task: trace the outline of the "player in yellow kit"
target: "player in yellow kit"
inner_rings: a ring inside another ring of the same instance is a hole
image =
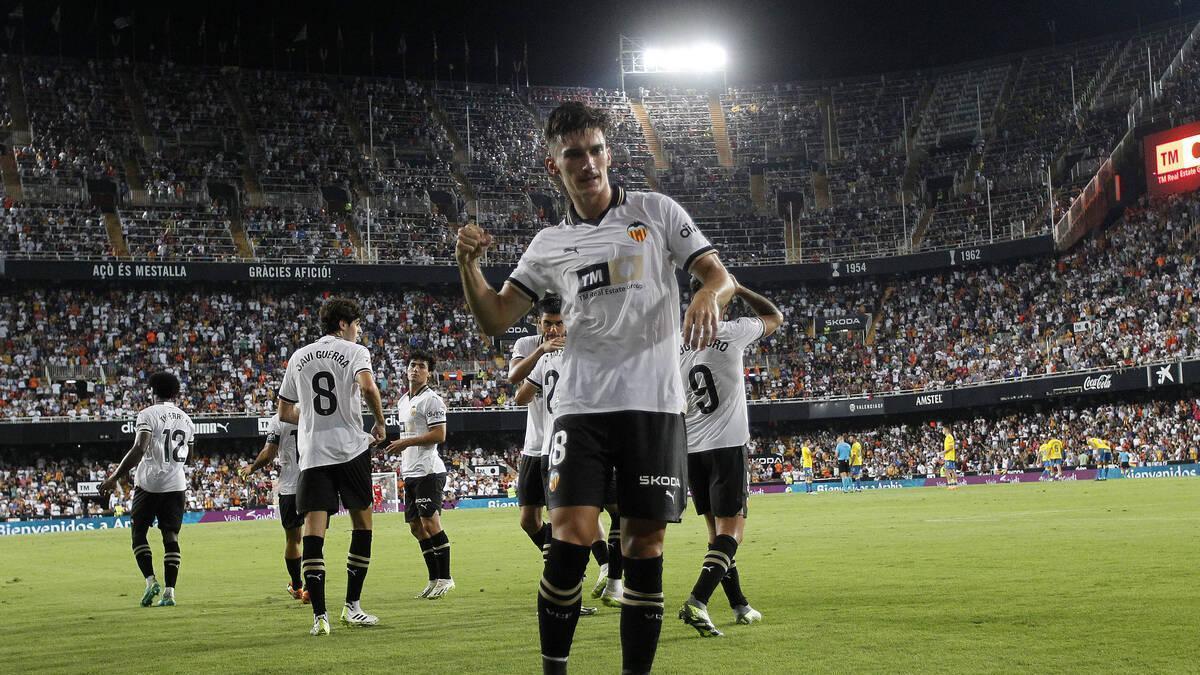
[[[958,487],[956,441],[949,426],[944,426],[942,430],[944,435],[943,441],[944,463],[948,486],[949,490],[956,490]]]
[[[1062,480],[1063,462],[1063,451],[1064,445],[1062,441],[1058,439],[1052,438],[1047,443],[1052,474],[1052,479]]]
[[[1107,480],[1107,475],[1109,467],[1112,461],[1112,449],[1110,444],[1102,438],[1096,437],[1091,437],[1086,440],[1088,445],[1094,452],[1094,462],[1096,466],[1096,473],[1095,480],[1100,481]]]
[[[813,456],[809,440],[802,445],[801,451],[802,459],[802,466],[806,487],[806,493],[812,493],[814,476],[813,465]]]
[[[859,441],[855,439],[851,446],[851,478],[852,484],[861,479],[863,463],[863,454],[862,447]],[[853,489],[860,492],[860,487],[855,486]]]

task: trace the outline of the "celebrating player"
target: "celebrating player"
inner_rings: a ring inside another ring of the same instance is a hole
[[[1087,442],[1088,446],[1093,449],[1096,472],[1095,480],[1100,481],[1107,480],[1108,468],[1112,461],[1112,449],[1110,444],[1104,439],[1097,437],[1088,437]]]
[[[157,606],[174,606],[176,602],[175,590],[182,557],[178,537],[182,524],[187,484],[183,469],[194,442],[195,428],[191,418],[173,403],[180,390],[180,382],[174,374],[163,371],[152,375],[148,382],[157,403],[141,411],[136,418],[134,443],[111,476],[101,483],[100,490],[102,496],[111,493],[120,479],[136,464],[135,483],[131,514],[132,545],[136,562],[145,579],[145,588],[140,605],[148,608],[161,591],[163,595]],[[146,534],[156,519],[163,540],[165,590],[159,583],[154,573],[153,558]]]
[[[292,597],[303,602],[309,602],[308,594],[303,591],[303,580],[301,574],[303,517],[296,509],[296,492],[300,469],[297,444],[298,430],[296,425],[281,421],[276,413],[269,422],[266,440],[262,449],[251,466],[239,469],[238,474],[245,481],[258,470],[269,465],[278,457],[280,469],[276,487],[278,495],[278,510],[286,538],[284,560],[290,579],[287,590]]]
[[[783,318],[777,307],[764,297],[740,285],[734,280],[736,293],[755,313],[755,317],[719,322],[715,339],[705,350],[697,351],[684,344],[680,353],[680,369],[687,392],[688,481],[697,513],[705,518],[708,530],[708,550],[690,596],[679,611],[678,617],[705,637],[722,635],[709,616],[707,604],[719,583],[723,586],[737,623],[749,624],[762,619],[761,613],[751,607],[741,590],[735,555],[742,540],[748,503],[747,443],[749,439],[749,425],[744,377],[743,352],[750,344],[771,334],[782,324]],[[692,278],[692,291],[699,291],[699,280]]]
[[[414,351],[409,356],[406,371],[408,390],[398,403],[397,416],[402,436],[388,445],[388,453],[402,452],[401,471],[405,487],[405,519],[414,538],[418,541],[427,567],[428,584],[415,598],[438,599],[456,587],[450,572],[450,542],[442,527],[440,518],[446,481],[446,469],[437,449],[439,443],[444,443],[446,438],[446,406],[440,395],[429,384],[430,374],[436,364],[436,358],[428,352]]]
[[[492,237],[473,224],[460,228],[455,252],[468,305],[486,334],[498,334],[521,317],[546,290],[560,294],[571,346],[564,351],[555,396],[557,417],[550,442],[549,503],[553,537],[537,599],[544,672],[565,672],[581,604],[583,576],[610,472],[616,467],[625,571],[621,624],[624,670],[635,674],[651,671],[663,617],[662,553],[666,522],[677,522],[685,505],[686,442],[682,416],[686,403],[674,361],[680,347],[679,292],[674,269],[685,269],[705,282],[686,311],[681,332],[693,350],[705,347],[715,336],[719,308],[731,295],[733,287],[713,248],[677,202],[657,193],[630,193],[607,182],[611,154],[606,143],[607,115],[578,102],[567,102],[551,113],[546,125],[547,171],[561,182],[571,202],[560,225],[538,232],[498,294],[485,280],[478,263]]]
[[[347,560],[347,588],[341,621],[348,626],[368,626],[377,624],[379,619],[361,609],[360,597],[370,561],[372,533],[371,445],[387,437],[379,389],[375,383],[370,355],[366,347],[357,343],[361,329],[361,308],[352,300],[333,296],[322,305],[318,314],[325,336],[293,353],[289,361],[278,396],[280,421],[297,424],[300,471],[295,506],[305,519],[302,542],[302,568],[305,588],[310,597],[314,615],[313,636],[330,634],[325,595],[326,569],[322,551],[330,513],[338,511],[339,503],[349,511],[353,528]],[[364,397],[375,422],[370,435],[364,431],[361,414]]]

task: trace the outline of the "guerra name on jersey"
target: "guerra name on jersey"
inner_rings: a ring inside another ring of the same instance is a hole
[[[580,220],[571,207],[561,223],[538,232],[507,281],[533,301],[549,290],[563,298],[563,319],[571,342],[563,352],[559,369],[562,376],[556,395],[556,414],[596,413],[623,410],[682,413],[686,404],[675,364],[680,343],[679,289],[674,269],[687,269],[696,258],[715,250],[678,203],[658,193],[628,192],[616,185],[608,208],[597,221]]]

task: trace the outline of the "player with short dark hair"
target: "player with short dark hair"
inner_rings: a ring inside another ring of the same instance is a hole
[[[682,415],[686,405],[676,363],[681,333],[692,349],[703,349],[715,336],[719,307],[731,297],[733,286],[713,247],[676,202],[658,193],[629,192],[608,183],[611,154],[604,136],[608,123],[604,112],[572,101],[553,110],[546,123],[547,172],[561,184],[571,203],[561,224],[543,229],[533,239],[502,289],[496,292],[483,276],[478,262],[493,240],[474,223],[460,228],[455,250],[467,303],[484,332],[496,336],[519,319],[547,290],[563,297],[563,314],[570,341],[563,352],[556,394],[556,418],[550,440],[548,486],[553,538],[537,596],[543,670],[548,673],[565,672],[582,599],[582,579],[596,531],[608,475],[616,469],[625,575],[621,623],[623,670],[632,673],[650,672],[663,620],[662,553],[666,524],[679,521],[686,499],[686,441]],[[685,313],[681,332],[676,268],[686,270],[704,281]]]
[[[163,596],[157,606],[175,606],[176,600],[175,591],[181,559],[181,551],[178,538],[184,514],[187,482],[183,469],[194,443],[195,427],[190,417],[173,403],[180,390],[180,382],[173,373],[162,371],[153,374],[148,381],[157,403],[139,412],[136,420],[134,443],[111,476],[102,482],[99,492],[105,496],[114,490],[118,481],[136,465],[131,515],[132,544],[136,562],[147,583],[140,604],[148,608],[161,591]],[[162,537],[164,549],[164,586],[160,585],[154,572],[153,559],[147,536],[149,529],[156,519]]]
[[[304,517],[296,510],[296,492],[299,475],[298,429],[297,425],[281,421],[277,412],[269,421],[264,446],[252,464],[237,471],[244,482],[257,471],[278,459],[279,472],[275,487],[278,497],[278,511],[285,534],[285,547],[284,554],[285,566],[290,579],[286,589],[294,599],[309,603],[309,595],[303,589],[303,578],[301,574],[302,552],[301,548]]]
[[[408,389],[398,404],[396,417],[402,436],[387,446],[388,453],[402,452],[401,472],[405,488],[405,519],[414,538],[418,541],[427,567],[428,584],[415,598],[439,599],[455,587],[450,568],[450,542],[442,527],[440,518],[447,475],[445,466],[436,447],[446,439],[446,407],[443,399],[429,383],[437,361],[433,354],[423,351],[412,351],[408,358],[406,370]]]
[[[359,343],[362,314],[357,302],[336,296],[323,303],[318,316],[326,335],[291,354],[278,396],[280,421],[298,425],[298,447],[300,474],[297,485],[296,509],[305,516],[302,543],[302,572],[314,613],[313,637],[330,633],[325,594],[326,568],[322,551],[330,513],[339,510],[339,504],[348,510],[353,527],[347,561],[347,592],[340,620],[347,626],[370,626],[378,623],[378,618],[364,611],[359,601],[369,565],[372,539],[371,445],[387,437],[379,388],[375,383],[369,350]],[[371,433],[364,432],[361,414],[364,398],[375,421]]]
[[[838,470],[841,480],[842,489],[844,493],[850,492],[851,486],[849,474],[850,468],[851,446],[845,440],[844,436],[838,436],[837,441],[836,450],[838,465]]]
[[[699,576],[689,597],[678,613],[678,617],[705,637],[722,635],[710,618],[707,605],[718,584],[723,585],[737,624],[750,624],[762,619],[761,613],[751,607],[741,588],[735,557],[743,536],[748,506],[749,479],[746,445],[750,438],[743,358],[744,350],[755,342],[774,333],[783,322],[783,316],[777,307],[766,298],[734,281],[735,295],[749,306],[756,316],[719,322],[714,340],[702,352],[683,346],[680,353],[679,364],[687,395],[688,481],[697,513],[705,518],[708,530],[708,547]],[[697,288],[697,280],[692,280],[693,293]]]

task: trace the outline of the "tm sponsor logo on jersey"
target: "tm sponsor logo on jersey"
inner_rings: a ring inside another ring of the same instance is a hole
[[[588,299],[602,295],[625,292],[630,289],[641,289],[645,287],[641,281],[644,275],[644,255],[618,257],[609,261],[594,264],[575,270],[579,285],[577,294],[580,299]]]

